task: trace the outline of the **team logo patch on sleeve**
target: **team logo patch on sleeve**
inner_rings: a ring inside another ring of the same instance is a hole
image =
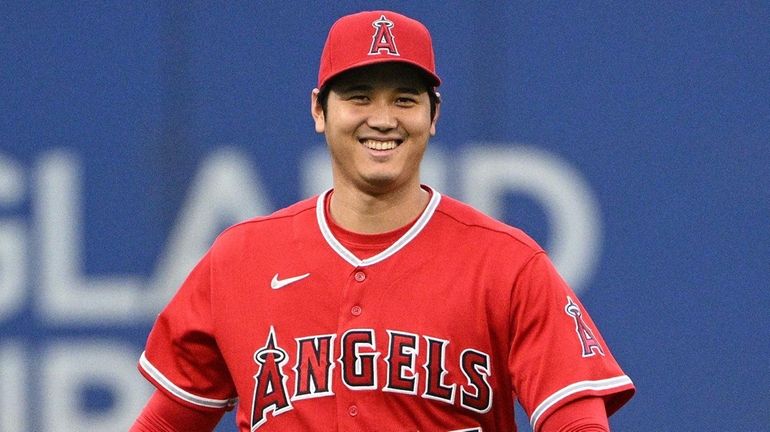
[[[594,337],[594,333],[584,320],[582,312],[577,304],[568,296],[567,298],[568,302],[565,308],[565,312],[572,317],[575,323],[575,329],[582,348],[582,357],[589,357],[593,356],[597,353],[604,356],[603,350],[598,340]]]

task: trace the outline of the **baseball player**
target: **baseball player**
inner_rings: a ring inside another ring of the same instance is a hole
[[[236,420],[240,431],[516,431],[513,405],[518,398],[536,431],[609,431],[607,418],[633,395],[634,386],[618,365],[584,307],[556,271],[543,249],[523,232],[484,215],[420,182],[419,166],[430,137],[434,135],[440,110],[439,83],[429,31],[419,22],[391,11],[370,11],[342,17],[331,27],[321,58],[317,87],[311,94],[311,110],[316,132],[325,134],[333,170],[333,189],[268,215],[243,222],[223,231],[155,322],[138,368],[157,389],[131,430],[136,431],[212,431],[226,410],[237,409]]]

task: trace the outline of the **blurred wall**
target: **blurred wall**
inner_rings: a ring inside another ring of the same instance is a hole
[[[770,78],[770,10],[766,2],[718,3],[710,2],[553,5],[539,2],[385,2],[381,5],[420,18],[433,32],[443,99],[439,129],[424,163],[424,181],[528,232],[542,244],[586,304],[618,359],[639,388],[636,397],[611,420],[618,431],[762,431],[770,422],[768,314],[770,307]],[[220,230],[239,220],[271,212],[330,185],[323,137],[314,133],[309,113],[310,97],[327,28],[342,13],[371,8],[367,2],[205,2],[86,3],[11,2],[0,5],[0,332],[0,431],[58,430],[125,431],[152,389],[136,372],[136,362],[153,319]],[[234,430],[229,418],[218,430]]]

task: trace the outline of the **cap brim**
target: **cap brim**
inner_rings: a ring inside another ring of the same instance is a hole
[[[440,79],[437,75],[426,69],[416,62],[408,59],[398,58],[384,58],[380,57],[358,62],[347,66],[326,77],[323,82],[319,83],[319,89],[324,87],[335,78],[344,73],[354,69],[381,63],[401,63],[411,65],[426,77],[428,84],[434,87],[438,87],[441,83]]]

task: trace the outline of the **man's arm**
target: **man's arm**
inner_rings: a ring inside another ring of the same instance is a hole
[[[544,420],[541,427],[538,432],[608,432],[610,431],[603,399],[599,397],[587,397],[572,401],[558,408]]]
[[[156,390],[128,432],[212,432],[223,415],[225,411],[209,411],[197,410],[178,403],[162,392]]]

